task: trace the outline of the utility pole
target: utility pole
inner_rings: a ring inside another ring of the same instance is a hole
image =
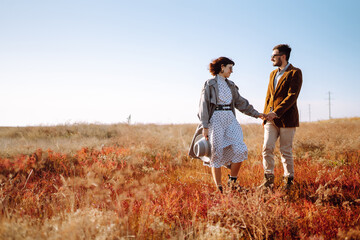
[[[311,108],[309,103],[309,122],[311,122]]]
[[[331,93],[329,90],[328,94],[328,98],[329,112],[329,119],[331,119]]]

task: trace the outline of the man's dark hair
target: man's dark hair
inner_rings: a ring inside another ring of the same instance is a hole
[[[280,44],[276,46],[272,49],[275,50],[277,49],[279,52],[279,54],[285,54],[286,56],[286,60],[289,61],[291,50],[290,46],[286,44]]]

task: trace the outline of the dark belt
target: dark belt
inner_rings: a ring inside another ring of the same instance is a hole
[[[223,111],[232,110],[231,107],[230,103],[229,105],[216,105],[215,110],[216,111]]]

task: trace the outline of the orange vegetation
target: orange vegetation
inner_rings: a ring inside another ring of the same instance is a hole
[[[164,126],[150,125],[81,125],[23,128],[0,128],[0,239],[183,239],[330,239],[339,238],[358,239],[360,235],[360,119],[344,119],[323,122],[305,123],[297,130],[294,147],[296,182],[292,191],[287,194],[281,191],[282,167],[278,160],[276,168],[276,191],[265,193],[255,189],[263,179],[261,160],[262,130],[261,125],[243,125],[244,137],[249,149],[249,158],[244,164],[239,174],[239,182],[251,191],[245,193],[238,193],[225,189],[225,194],[219,195],[212,181],[209,169],[203,166],[200,161],[190,159],[187,155],[187,148],[196,125],[168,125]],[[226,182],[227,169],[223,169],[223,181]]]

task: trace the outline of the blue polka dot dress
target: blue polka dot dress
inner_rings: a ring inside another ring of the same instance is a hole
[[[236,163],[241,162],[247,159],[248,152],[247,147],[243,141],[243,136],[242,129],[235,116],[232,111],[214,111],[214,112],[210,120],[209,129],[209,141],[211,145],[211,157],[210,164],[207,166],[218,168],[225,165],[226,166],[232,163]],[[220,105],[224,105],[231,104],[232,98],[231,90],[225,81],[225,79],[218,75],[217,81],[219,90],[218,103]]]

